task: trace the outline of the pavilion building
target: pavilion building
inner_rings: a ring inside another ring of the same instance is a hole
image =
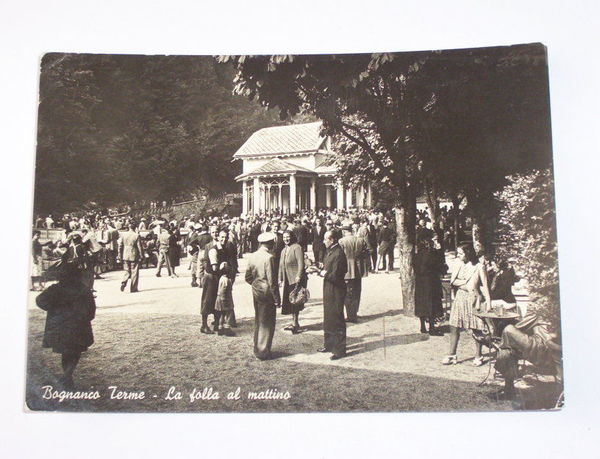
[[[370,185],[354,189],[345,187],[335,178],[336,172],[333,153],[331,149],[331,138],[320,136],[321,122],[264,128],[254,133],[250,137],[233,156],[233,160],[243,160],[243,173],[235,178],[242,183],[242,214],[254,214],[278,210],[288,214],[297,213],[303,210],[316,210],[322,208],[347,209],[353,207],[370,207],[372,200]]]

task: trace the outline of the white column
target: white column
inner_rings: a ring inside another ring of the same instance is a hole
[[[290,201],[289,206],[290,204],[290,208],[289,212],[293,214],[296,213],[296,179],[295,175],[290,175]]]
[[[372,198],[371,187],[370,183],[367,184],[366,197],[366,205],[367,207],[371,207],[372,205]]]
[[[253,181],[253,206],[252,213],[255,215],[259,213],[260,211],[260,183],[259,178],[255,177]]]
[[[353,204],[352,200],[353,202],[352,195],[353,197],[352,188],[348,188],[346,191],[346,208],[349,209],[351,208]]]
[[[282,188],[283,184],[279,183],[278,186],[278,207],[280,212],[282,212],[283,207],[282,192]]]
[[[326,207],[330,208],[331,207],[332,195],[331,197],[332,189],[331,185],[327,184],[325,187],[326,195]]]
[[[365,207],[365,188],[362,184],[357,190],[357,198],[356,207],[361,208]]]
[[[265,209],[270,211],[272,202],[271,201],[271,185],[270,183],[266,185],[266,204]]]
[[[339,183],[336,190],[337,194],[337,209],[343,209],[344,207],[344,189],[343,184]]]
[[[312,178],[311,180],[310,195],[310,209],[313,211],[317,210],[316,209],[316,178]]]
[[[247,215],[248,211],[248,192],[246,184],[246,181],[243,181],[242,184],[242,213]]]

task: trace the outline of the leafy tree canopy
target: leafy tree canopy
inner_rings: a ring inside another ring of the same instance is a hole
[[[255,129],[282,123],[277,116],[254,103],[232,94],[233,69],[219,64],[210,57],[90,55],[78,54],[49,54],[43,57],[41,68],[35,206],[36,213],[74,210],[91,201],[100,205],[107,206],[123,202],[191,197],[204,190],[214,193],[233,191],[236,186],[233,177],[240,171],[231,165],[231,156]]]
[[[551,163],[545,48],[541,45],[521,45],[511,47],[429,52],[345,55],[329,55],[221,56],[220,62],[232,62],[237,70],[235,91],[270,107],[277,107],[283,119],[307,109],[323,120],[326,133],[337,135],[341,175],[349,182],[378,179],[400,195],[417,182],[418,170],[433,175],[447,191],[484,188],[500,189],[506,175],[522,169]]]

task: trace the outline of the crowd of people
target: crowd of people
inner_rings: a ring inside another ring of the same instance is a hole
[[[332,361],[346,356],[346,324],[358,322],[363,278],[369,275],[393,270],[396,230],[393,212],[377,212],[371,209],[331,210],[323,209],[291,216],[277,213],[236,217],[204,217],[192,215],[179,221],[157,217],[143,218],[136,222],[126,217],[109,217],[97,215],[63,218],[64,236],[60,240],[40,243],[40,230],[34,230],[33,245],[34,268],[45,259],[53,259],[66,268],[71,280],[60,274],[58,283],[38,296],[38,304],[50,313],[50,303],[64,297],[71,303],[83,295],[84,291],[93,292],[93,282],[107,269],[123,268],[125,272],[120,285],[121,291],[139,292],[139,268],[154,266],[156,277],[160,277],[165,266],[170,277],[177,277],[176,268],[184,254],[190,255],[188,267],[191,271],[191,287],[200,288],[201,333],[232,336],[237,325],[232,290],[242,256],[249,252],[244,280],[251,285],[255,311],[254,354],[260,359],[270,359],[277,308],[291,320],[285,329],[293,334],[301,333],[300,317],[308,296],[306,288],[309,274],[323,278],[323,346],[317,351],[330,353]],[[477,337],[487,329],[478,313],[500,306],[508,310],[517,306],[511,287],[519,279],[506,260],[497,259],[485,253],[476,254],[471,244],[461,244],[456,249],[456,263],[449,281],[454,293],[448,321],[450,330],[449,354],[440,362],[446,365],[458,364],[457,349],[461,330],[469,330],[475,340],[474,366],[483,365],[482,340]],[[416,230],[415,271],[415,315],[420,318],[421,332],[436,336],[444,334],[435,325],[446,313],[442,304],[442,279],[448,271],[444,247],[445,229],[454,225],[450,217],[443,219],[442,232],[433,230],[424,213],[419,213]],[[72,383],[72,373],[81,352],[90,345],[91,327],[81,325],[85,336],[76,338],[74,348],[69,350],[68,339],[56,344],[56,337],[49,335],[43,344],[63,354],[64,380]],[[89,325],[93,317],[93,300],[87,294],[81,320]],[[70,325],[69,332],[75,336],[74,327]]]

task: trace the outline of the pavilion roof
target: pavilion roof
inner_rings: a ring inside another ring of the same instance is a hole
[[[261,129],[252,134],[248,139],[233,156],[234,159],[253,157],[284,156],[300,154],[313,153],[321,150],[325,151],[325,138],[320,135],[320,130],[323,122],[318,122],[270,127]]]
[[[315,172],[319,174],[336,174],[337,168],[335,162],[335,155],[329,155],[326,159],[315,168]]]
[[[263,176],[275,176],[295,174],[299,173],[309,175],[315,175],[315,172],[306,168],[292,164],[279,158],[274,158],[265,164],[249,173],[240,175],[236,177],[238,181],[245,178]]]

